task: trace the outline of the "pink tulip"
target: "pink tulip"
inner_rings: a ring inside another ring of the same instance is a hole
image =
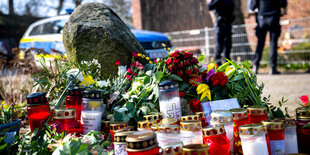
[[[307,106],[309,101],[309,95],[304,95],[300,97],[299,97],[302,102],[305,106]]]

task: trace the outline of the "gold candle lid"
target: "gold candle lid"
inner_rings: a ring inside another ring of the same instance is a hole
[[[127,127],[127,124],[129,123],[125,122],[121,122],[117,123],[111,123],[110,126],[110,130],[114,131],[117,130]]]
[[[310,109],[308,109],[304,107],[299,107],[295,109],[296,113],[296,118],[299,120],[309,120],[310,118],[310,110],[309,112]]]
[[[161,112],[151,112],[150,115],[157,115],[159,120],[163,119],[162,114]]]
[[[175,134],[180,132],[180,126],[178,125],[160,125],[162,126],[158,126],[158,132],[161,133],[170,133]]]
[[[200,118],[205,118],[205,116],[204,112],[195,112],[195,115],[199,115]]]
[[[139,121],[138,124],[138,128],[143,129],[151,129],[151,126],[154,124],[156,124],[156,122],[151,122]]]
[[[224,125],[233,123],[232,117],[232,113],[230,111],[226,110],[216,110],[212,112],[211,115],[211,121],[209,121],[213,123],[211,124],[219,124]]]
[[[113,132],[114,134],[117,133],[127,131],[133,131],[133,127],[131,126],[127,126],[129,127],[122,128],[118,130],[114,130]]]
[[[54,109],[54,119],[67,119],[76,118],[76,109],[74,108],[61,108],[59,109]]]
[[[158,130],[158,128],[159,124],[153,124],[151,127],[151,128],[153,132],[157,132]]]
[[[244,119],[248,117],[247,110],[248,109],[239,108],[236,108],[228,110],[232,113],[232,116],[233,120],[239,120]]]
[[[168,143],[160,147],[159,153],[162,155],[171,155],[182,154],[182,150],[183,142],[179,141],[181,142],[176,142]]]
[[[123,131],[115,133],[114,138],[114,144],[126,144],[126,137],[129,135],[134,133],[136,131]]]
[[[247,110],[248,114],[253,115],[267,115],[267,107],[261,106],[250,106],[252,107],[248,107]]]
[[[265,120],[263,121],[262,122],[263,126],[268,130],[279,130],[284,129],[284,125],[283,121],[271,120]]]
[[[253,123],[255,124],[250,124],[244,125],[239,127],[239,134],[242,135],[256,135],[254,136],[260,135],[265,132],[263,125],[261,124],[255,123],[257,124]]]
[[[127,142],[127,151],[132,152],[139,152],[143,151],[150,150],[158,146],[157,140],[156,138],[156,134],[155,134],[152,132],[136,132],[132,134],[127,136],[126,140]]]
[[[102,127],[105,128],[110,128],[110,121],[102,121]]]
[[[201,125],[201,121],[181,121],[180,124],[181,128],[180,126],[181,130],[186,131],[192,131],[201,130],[202,126]]]
[[[187,116],[182,116],[180,120],[181,121],[187,121],[198,120],[196,121],[200,120],[199,115],[189,115]]]
[[[292,118],[286,118],[282,120],[284,124],[284,127],[291,127],[296,126],[296,120]]]
[[[167,117],[169,118],[165,118],[160,121],[160,124],[165,125],[170,125],[177,124],[178,120],[177,118],[173,117]]]
[[[203,128],[202,130],[203,134],[204,137],[208,137],[217,135],[221,135],[221,134],[225,133],[225,129],[223,125],[219,126],[207,128]]]
[[[204,144],[189,144],[191,145],[187,145],[183,146],[182,151],[183,149],[183,155],[193,155],[191,154],[200,155],[208,155],[208,152],[209,146]]]
[[[143,121],[148,122],[153,122],[159,120],[159,116],[157,115],[147,115],[143,116]]]

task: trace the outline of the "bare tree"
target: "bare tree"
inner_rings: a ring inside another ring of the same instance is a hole
[[[73,0],[74,3],[76,7],[80,5],[81,4],[83,0]]]
[[[114,12],[116,12],[119,16],[120,18],[128,22],[131,22],[131,11],[130,13],[131,5],[131,0],[103,0],[104,3],[108,6],[112,8]]]
[[[59,3],[57,9],[57,14],[58,16],[60,12],[63,7],[64,0],[59,0]]]
[[[13,0],[8,0],[9,6],[9,14],[12,15],[14,14],[14,5]]]

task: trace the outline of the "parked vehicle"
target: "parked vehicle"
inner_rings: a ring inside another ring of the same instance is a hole
[[[69,20],[70,15],[61,15],[63,16],[58,16],[40,20],[30,25],[29,27],[20,41],[20,48],[30,48],[34,47],[37,48],[41,48],[50,53],[52,49],[65,53],[62,37],[62,30],[65,24]],[[151,59],[161,58],[167,55],[167,51],[162,47],[162,43],[166,44],[167,47],[172,47],[169,38],[165,34],[158,32],[148,31],[135,29],[128,24],[127,25],[145,50]]]

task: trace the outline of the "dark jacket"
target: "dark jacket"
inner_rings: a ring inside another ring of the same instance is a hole
[[[233,14],[235,6],[233,0],[212,0],[208,5],[209,10],[214,10],[216,16],[222,18],[228,18],[233,19]]]
[[[281,13],[281,8],[285,8],[287,5],[287,0],[251,0],[250,7],[250,9],[254,11],[256,9],[258,9],[258,14],[262,16],[279,15],[280,17]]]

